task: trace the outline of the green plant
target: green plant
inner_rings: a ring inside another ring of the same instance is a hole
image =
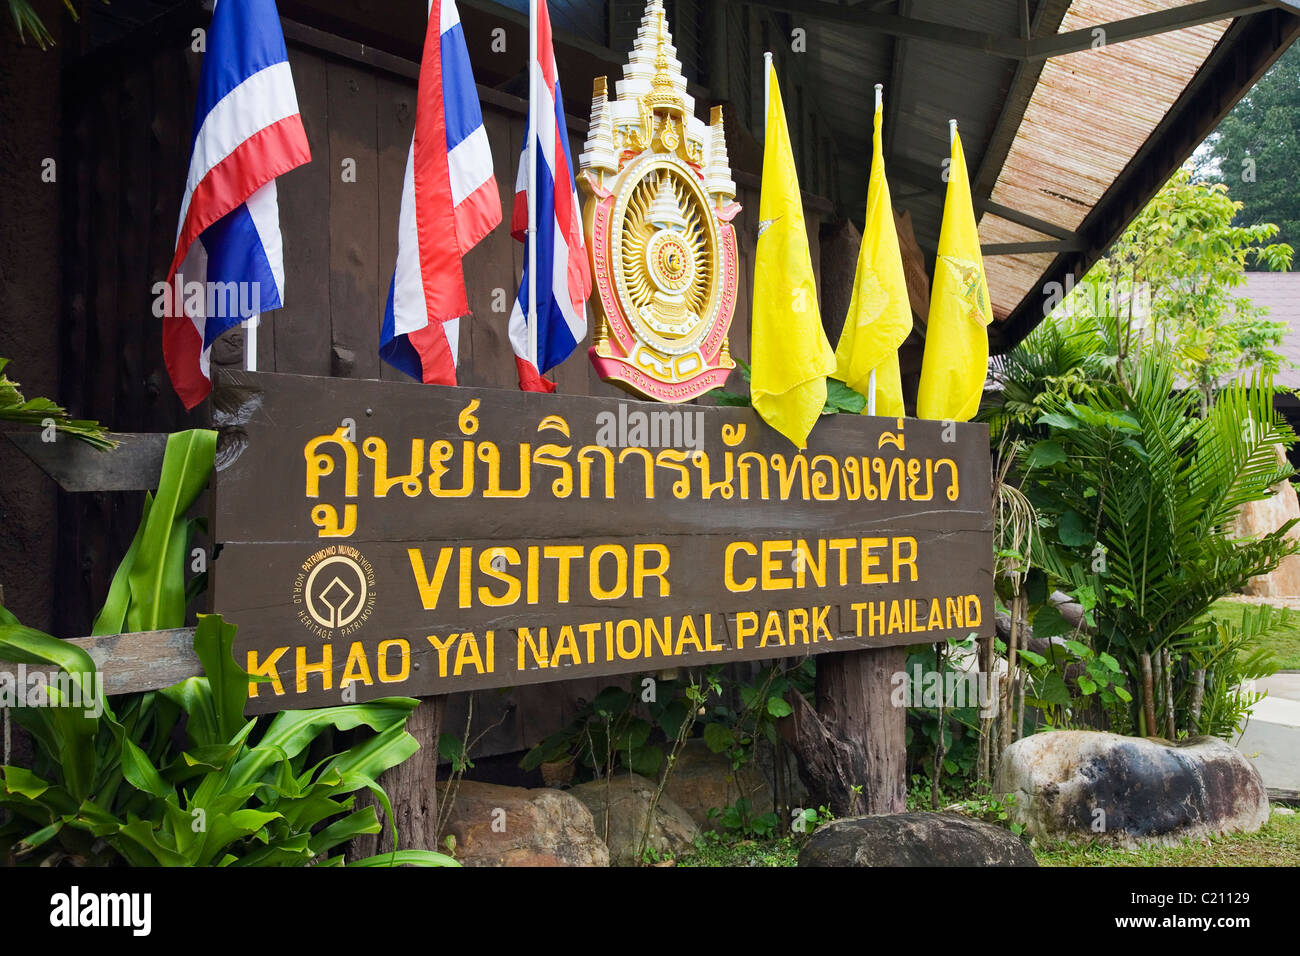
[[[1176,654],[1215,641],[1208,612],[1216,600],[1243,587],[1251,577],[1271,570],[1297,547],[1286,535],[1294,521],[1257,540],[1234,540],[1228,530],[1242,504],[1269,496],[1272,486],[1291,477],[1293,469],[1278,460],[1277,447],[1293,444],[1296,436],[1273,406],[1273,390],[1258,378],[1226,386],[1202,418],[1198,393],[1177,388],[1177,366],[1164,347],[1152,345],[1133,366],[1130,381],[1103,383],[1086,402],[1049,398],[1039,422],[1050,427],[1050,435],[1026,450],[1019,461],[1022,489],[1043,518],[1036,561],[1076,594],[1086,587],[1096,596],[1094,649],[1114,657],[1130,680],[1151,674],[1165,656],[1177,667]],[[1140,733],[1155,733],[1153,693],[1144,679],[1128,717]],[[1181,730],[1189,725],[1187,684],[1195,678],[1182,664],[1170,696],[1181,703],[1173,723]]]
[[[187,586],[184,574],[194,533],[205,526],[203,520],[184,517],[207,483],[213,468],[217,435],[214,430],[196,429],[172,434],[168,438],[157,492],[146,494],[139,527],[111,582],[108,596],[92,627],[92,635],[110,635],[130,631],[144,631],[183,626],[187,604],[206,583],[206,571]]]
[[[979,745],[981,709],[977,691],[959,700],[948,692],[967,688],[975,674],[958,667],[955,662],[959,656],[975,653],[975,641],[968,637],[960,641],[949,641],[941,662],[937,645],[920,645],[910,648],[904,664],[903,682],[894,687],[895,704],[908,706],[905,739],[909,766],[925,776],[913,776],[925,781],[924,791],[936,801],[940,782],[936,778],[936,755],[940,773],[954,778],[953,787],[963,791],[974,784]]]
[[[1189,735],[1204,734],[1232,739],[1242,730],[1253,706],[1264,695],[1253,691],[1253,681],[1276,674],[1278,666],[1266,644],[1271,635],[1290,628],[1285,611],[1264,604],[1244,611],[1239,620],[1227,620],[1210,615],[1205,623],[1205,639],[1186,648],[1184,666],[1191,676],[1182,689],[1184,699],[1177,704],[1187,712]]]
[[[990,794],[983,794],[959,802],[958,807],[962,812],[988,822],[995,823],[1005,827],[1018,837],[1024,833],[1025,825],[1010,821],[1010,814],[1016,803],[1016,794],[1011,793],[1000,797]]]
[[[686,701],[675,693],[674,681],[659,681],[654,700],[642,702],[650,719],[637,715],[638,699],[626,689],[616,686],[606,687],[579,710],[569,725],[549,736],[525,754],[520,763],[522,770],[533,770],[546,763],[572,759],[576,762],[579,779],[597,779],[619,767],[644,776],[653,776],[658,773],[664,758],[663,746],[650,740],[657,727],[665,737],[674,737],[687,715]]]
[[[738,711],[720,702],[710,709],[703,731],[704,742],[711,752],[727,754],[733,770],[752,760],[754,743],[760,738],[765,739],[774,747],[778,745],[776,721],[791,714],[793,709],[784,697],[791,684],[784,664],[777,662],[763,669],[753,684],[738,684],[735,690],[741,706]],[[719,686],[721,699],[727,697],[724,683]]]
[[[1107,714],[1132,701],[1132,696],[1125,686],[1125,675],[1117,660],[1106,652],[1097,652],[1079,640],[1069,639],[1062,645],[1052,643],[1046,656],[1022,648],[1018,658],[1025,664],[1029,679],[1025,695],[1027,704],[1036,709],[1044,716],[1046,729],[1067,729],[1096,726],[1099,721],[1091,711],[1094,702]]]
[[[771,837],[776,831],[779,821],[775,812],[755,814],[750,799],[741,796],[734,804],[724,808],[713,807],[707,812],[710,820],[718,820],[727,831],[746,839],[758,838],[763,839]]]
[[[21,625],[6,611],[0,619],[0,656],[14,662],[59,668],[92,706],[75,706],[67,693],[56,692],[49,706],[16,708],[15,717],[33,735],[36,757],[34,768],[0,767],[0,803],[10,814],[0,830],[0,847],[13,862],[98,864],[121,862],[137,866],[343,865],[344,857],[332,851],[357,835],[381,830],[374,806],[354,811],[354,792],[369,789],[392,818],[391,807],[376,777],[419,749],[404,725],[418,701],[400,697],[328,709],[280,712],[257,733],[259,720],[243,718],[250,677],[237,666],[231,652],[235,630],[218,615],[201,615],[193,643],[205,673],[158,692],[126,697],[119,718],[93,679],[95,663],[78,647]],[[307,766],[309,749],[325,729],[350,730],[365,725],[375,732],[371,737]],[[437,853],[409,851],[361,861],[361,865],[415,863],[454,866],[452,859]],[[175,740],[181,714],[184,718],[185,745]]]
[[[861,414],[867,406],[867,398],[838,379],[826,378],[827,393],[826,402],[820,414],[825,415],[841,413],[854,414]],[[735,393],[719,389],[711,393],[718,406],[750,407],[752,403],[749,394]],[[751,374],[750,366],[742,359],[736,356],[736,362],[744,382],[749,383]]]
[[[821,805],[816,808],[803,808],[796,811],[796,817],[791,829],[795,832],[810,835],[819,827],[833,821],[835,817],[827,805]]]
[[[101,450],[107,450],[117,446],[117,441],[109,437],[108,430],[96,421],[71,419],[65,410],[47,398],[25,399],[19,390],[19,383],[8,378],[4,371],[10,360],[0,357],[0,420],[16,424],[47,427],[47,422],[52,423],[55,430],[63,432]],[[31,11],[23,0],[9,0],[21,33],[22,21],[18,19],[18,5]]]

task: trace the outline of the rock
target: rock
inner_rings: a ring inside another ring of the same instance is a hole
[[[610,811],[607,843],[610,863],[617,866],[638,866],[637,851],[656,784],[646,778],[633,774],[616,773],[611,779],[597,779],[571,788],[568,793],[582,802],[589,811],[597,835],[604,835],[606,800],[608,794]],[[689,814],[664,793],[659,799],[647,846],[663,855],[674,854],[691,845],[699,834],[699,829]]]
[[[462,780],[455,790],[453,805],[444,832],[456,837],[455,857],[466,866],[609,866],[609,851],[597,834],[591,814],[582,802],[565,792],[545,788],[531,789]],[[447,786],[439,786],[439,809],[447,794]]]
[[[1020,838],[1001,827],[954,813],[909,813],[839,819],[818,828],[800,851],[797,862],[800,867],[824,866],[828,867],[1003,866],[1038,866],[1033,854]]]
[[[1237,537],[1257,539],[1280,528],[1286,521],[1300,517],[1300,505],[1295,488],[1286,479],[1273,486],[1271,497],[1244,504],[1239,511],[1232,527],[1232,533]],[[1250,579],[1243,591],[1246,595],[1262,597],[1300,596],[1300,554],[1285,557],[1273,572]],[[1277,444],[1274,448],[1278,466],[1286,465],[1286,460],[1281,446]],[[1287,532],[1287,538],[1300,541],[1300,523]]]
[[[688,741],[679,755],[665,792],[676,804],[686,811],[702,830],[721,829],[720,821],[709,819],[708,813],[711,808],[726,808],[742,797],[748,798],[753,812],[758,815],[775,810],[774,792],[770,782],[774,762],[769,747],[761,747],[756,760],[734,771],[727,755],[711,753],[702,738]],[[792,762],[786,773],[793,791],[790,798],[799,806],[806,797],[806,791]]]
[[[1231,832],[1258,830],[1268,818],[1269,806],[1265,786],[1258,772],[1238,750],[1218,738],[1202,737],[1179,743],[1090,731],[1061,731],[1036,734],[1015,742],[1003,753],[996,780],[996,792],[1016,796],[1010,819],[1023,824],[1029,834],[1044,840],[1096,840],[1130,848],[1143,844],[1175,845],[1185,839]]]

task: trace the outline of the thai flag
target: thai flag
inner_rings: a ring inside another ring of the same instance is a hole
[[[530,115],[517,181],[512,220],[512,236],[527,242],[530,194],[535,207],[536,333],[530,340],[528,321],[531,264],[526,261],[520,289],[509,321],[509,333],[523,391],[554,391],[555,385],[543,375],[568,357],[587,334],[585,304],[591,293],[591,278],[583,237],[578,196],[575,186],[562,98],[553,51],[551,26],[545,0],[536,0],[536,47],[530,56],[530,87],[536,115]],[[528,137],[536,136],[536,182],[528,183]]]
[[[405,172],[400,208],[398,253],[381,331],[380,354],[390,365],[425,383],[455,385],[460,318],[470,312],[462,268],[462,258],[502,220],[501,202],[459,15],[454,0],[431,0],[418,87],[415,128]]]
[[[173,385],[188,410],[203,400],[211,390],[209,363],[211,345],[223,332],[258,313],[281,307],[283,301],[284,271],[275,177],[311,160],[274,0],[220,0],[214,8],[201,70],[189,167],[180,213],[175,251],[167,276],[168,305],[164,312],[163,344],[165,360]]]

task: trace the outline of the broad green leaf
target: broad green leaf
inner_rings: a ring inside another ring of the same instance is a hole
[[[770,715],[775,718],[780,718],[788,716],[792,713],[792,708],[788,702],[780,697],[770,697],[767,702],[767,710]]]
[[[1062,543],[1069,547],[1081,547],[1091,544],[1094,540],[1092,534],[1085,528],[1083,520],[1075,511],[1068,511],[1061,515],[1058,525],[1058,534]]]
[[[126,617],[130,602],[129,577],[139,551],[154,498],[152,492],[146,491],[140,520],[136,532],[126,553],[116,570],[105,602],[93,624],[91,634],[97,636],[121,634],[125,627]]]
[[[381,832],[381,828],[374,805],[369,805],[334,822],[312,837],[309,844],[312,854],[317,855],[327,852],[336,846],[359,835],[377,833]]]
[[[635,748],[628,753],[627,767],[633,772],[651,778],[657,776],[664,757],[663,750],[658,746],[652,745]]]
[[[715,753],[722,753],[729,749],[734,743],[734,736],[731,730],[723,724],[717,723],[709,723],[704,726],[703,738],[708,749]]]
[[[0,775],[6,792],[21,795],[32,801],[38,800],[52,785],[25,769],[13,766],[0,766]]]
[[[276,715],[262,739],[262,743],[278,745],[290,758],[294,757],[314,741],[323,728],[329,726],[342,731],[350,730],[364,724],[377,732],[382,732],[406,720],[420,702],[413,698],[394,697],[338,707],[296,711],[285,711]]]
[[[130,605],[127,612],[126,625],[130,631],[146,631],[183,626],[185,615],[184,550],[189,529],[184,514],[207,484],[214,462],[216,431],[195,429],[169,435],[159,484],[129,576]]]
[[[1049,440],[1045,440],[1037,443],[1030,452],[1027,463],[1028,468],[1046,468],[1067,460],[1068,456],[1059,443]]]
[[[400,850],[369,857],[345,864],[349,867],[377,867],[400,866],[442,867],[458,867],[462,865],[452,857],[434,851],[418,850]]]
[[[238,666],[233,655],[233,643],[237,627],[225,622],[219,614],[199,614],[194,641],[195,651],[201,662],[210,688],[210,700],[216,724],[215,739],[195,741],[200,744],[215,744],[227,742],[245,725],[243,712],[247,702],[248,684],[250,675]]]
[[[1064,635],[1072,632],[1073,628],[1056,607],[1049,604],[1042,607],[1035,613],[1032,624],[1034,638],[1044,639]]]

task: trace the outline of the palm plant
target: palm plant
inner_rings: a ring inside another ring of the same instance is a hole
[[[1234,540],[1227,531],[1242,504],[1268,497],[1273,486],[1295,472],[1276,455],[1276,446],[1293,444],[1297,437],[1273,406],[1273,388],[1258,378],[1225,387],[1203,419],[1197,392],[1176,389],[1176,365],[1165,349],[1152,347],[1135,362],[1127,384],[1116,381],[1099,384],[1086,402],[1048,393],[1038,422],[1052,431],[1021,456],[1025,493],[1048,521],[1035,561],[1075,588],[1091,588],[1096,595],[1097,649],[1118,657],[1129,676],[1144,676],[1141,706],[1132,725],[1152,734],[1179,721],[1154,722],[1153,688],[1160,688],[1172,716],[1174,698],[1186,699],[1184,684],[1195,679],[1171,656],[1214,645],[1216,638],[1207,613],[1215,601],[1243,587],[1251,577],[1270,571],[1298,546],[1286,536],[1293,521],[1257,540]],[[1164,668],[1165,681],[1151,680],[1152,662]],[[1196,730],[1184,712],[1181,726]]]
[[[42,51],[54,43],[54,39],[45,25],[28,0],[8,0],[9,9],[21,42],[30,34]],[[78,16],[77,9],[70,0],[63,0],[65,7],[75,20]]]
[[[1087,397],[1095,383],[1111,379],[1116,360],[1113,336],[1090,309],[1083,317],[1072,308],[1065,308],[1038,326],[1020,343],[1007,353],[994,357],[991,378],[997,393],[997,400],[981,409],[978,419],[990,423],[992,437],[1025,440],[1046,436],[1048,429],[1037,422],[1045,410],[1043,403],[1052,395],[1078,399]],[[1074,296],[1089,299],[1090,289],[1081,286]]]

